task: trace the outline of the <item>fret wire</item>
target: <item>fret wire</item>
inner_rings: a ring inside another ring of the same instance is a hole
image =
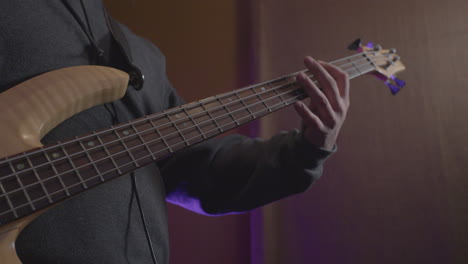
[[[129,155],[137,168],[140,167],[140,166],[129,149],[128,148],[125,143],[122,139],[119,133],[115,130],[113,130],[114,132],[114,134],[116,134],[120,142],[123,146],[125,150]],[[119,174],[123,174],[122,173],[119,168],[119,171],[118,169]],[[131,134],[130,136],[132,136]]]
[[[135,135],[137,135],[140,140],[141,140],[142,144],[151,156],[153,160],[156,160],[157,159],[149,148],[147,144],[144,142],[146,142],[142,136],[141,137],[140,133],[133,124],[130,124],[131,128],[135,131]]]
[[[153,120],[150,120],[151,124],[152,124],[153,128],[157,128],[152,121]],[[254,91],[255,95],[253,95],[258,97],[259,95],[260,94]],[[248,89],[253,89],[253,87],[248,87]],[[203,108],[206,109],[206,108],[202,103]],[[101,131],[100,133],[107,132],[105,131]],[[161,136],[161,134],[159,132],[158,130],[158,132],[160,135]],[[73,161],[71,164],[74,165]],[[164,141],[164,137],[161,137],[163,139]],[[221,126],[220,129],[222,130]],[[287,83],[286,85],[288,85]],[[247,89],[246,87],[245,89]],[[165,123],[164,125],[166,125]],[[68,156],[67,158],[69,158]]]
[[[366,53],[361,53],[357,54],[344,58],[331,62],[329,63],[333,64],[346,59],[351,58],[358,56],[363,56],[371,52],[364,52]],[[162,113],[157,113],[147,118],[154,118],[159,117],[164,114]],[[287,76],[277,78],[276,80],[278,80],[285,77],[289,77],[303,71],[298,71],[300,72],[293,73]],[[101,134],[111,131],[108,129],[106,129],[98,132]],[[56,146],[54,145],[50,146],[46,146],[43,150],[47,150],[52,148]],[[115,128],[120,128],[126,125],[127,124],[119,124],[121,125],[116,125]],[[249,89],[252,89],[252,87],[247,87],[237,90],[238,91]],[[41,150],[37,150],[35,151],[28,152],[28,154],[34,154]],[[83,137],[80,139],[85,139],[92,136],[93,135],[88,135]],[[13,160],[19,157],[13,157],[5,160],[5,161],[9,160]],[[373,56],[376,58],[380,57],[387,58],[384,56],[379,55],[380,56]],[[66,143],[72,143],[77,141],[76,139]],[[143,119],[141,120],[136,121],[138,122],[142,122],[147,120]],[[260,86],[263,84],[258,84],[254,87]],[[170,111],[176,111],[174,110],[169,110],[168,113],[172,112]],[[274,80],[272,80],[268,82],[273,82]],[[366,60],[368,59],[364,58],[362,59]],[[233,93],[237,91],[234,91],[230,93]],[[344,70],[346,69],[341,69]]]
[[[35,207],[31,200],[29,195],[21,180],[18,175],[18,173],[15,173],[14,176],[15,176],[15,180],[19,183],[20,187],[29,203],[30,207],[31,205],[32,210],[35,210]],[[9,163],[10,167],[10,170],[11,168],[13,172],[15,172],[14,168],[11,163]]]
[[[267,84],[270,86],[271,90],[273,90],[277,96],[278,94],[280,99],[284,104],[286,106],[288,105],[286,104],[284,99],[281,94],[280,96],[278,90],[278,89],[274,87],[273,87],[272,83]]]
[[[216,97],[216,99],[223,107],[227,112],[231,118],[235,121],[236,125],[239,125],[238,121],[236,119],[232,114],[231,112],[224,103],[222,103],[219,97]]]
[[[251,88],[254,93],[263,105],[264,105],[270,114],[272,111],[268,105],[269,104],[266,104],[264,99],[261,96],[254,88],[258,88],[257,87],[253,87]],[[263,87],[261,87],[265,89],[266,90],[262,90],[262,93],[264,93],[268,91],[269,90],[267,90]]]
[[[169,120],[172,125],[172,127],[174,127],[178,133],[178,137],[179,136],[181,137],[183,142],[188,146],[190,145],[186,139],[184,135],[179,128],[175,122],[177,121],[173,121],[169,115],[170,114],[166,114],[166,116]],[[177,113],[176,114],[177,116]]]
[[[300,96],[295,96],[297,97],[292,99],[295,99],[300,97],[303,95],[298,95]],[[153,127],[155,127],[153,123],[151,122]],[[71,163],[74,167],[74,163],[72,162]],[[62,146],[61,146],[62,148],[64,147]],[[65,153],[67,152],[65,151],[64,151]],[[370,68],[370,70],[371,70],[371,69]],[[204,106],[204,108],[205,108],[205,107]],[[232,122],[231,121],[231,123],[232,123]],[[0,195],[0,197],[1,197],[1,196]],[[42,199],[42,198],[41,197],[41,199]],[[4,213],[3,212],[3,214],[4,214]],[[1,214],[0,213],[0,215],[1,215]]]
[[[5,214],[11,212],[9,211],[1,213],[0,212],[0,217]],[[293,100],[297,100],[295,99],[301,98],[299,97],[303,95],[299,95],[294,98],[290,98]],[[112,169],[112,170],[107,171],[104,173],[108,173],[116,169]],[[33,201],[36,201],[41,199],[44,197],[40,197],[42,198],[39,198]],[[229,125],[235,122],[232,122],[225,125]],[[131,163],[132,162],[125,164],[123,165],[125,166]],[[61,190],[57,191],[51,194],[54,194],[60,191]],[[99,176],[92,176],[94,177],[90,178],[91,179]],[[142,159],[148,157],[147,155],[146,157],[139,158]],[[164,149],[162,150],[160,150],[160,152],[164,151]],[[23,205],[18,206],[21,207],[25,205]],[[74,185],[70,186],[73,187],[73,186]],[[274,106],[276,106],[275,104]],[[259,110],[258,112],[260,112]],[[216,127],[215,129],[217,129]]]
[[[250,108],[246,105],[244,101],[239,95],[239,93],[235,93],[236,97],[237,97],[244,107],[249,113],[252,117],[254,119],[256,119],[255,115],[251,112]]]
[[[95,169],[97,175],[101,175],[100,172],[100,171],[96,165],[93,161],[94,161],[91,156],[88,152],[88,151],[81,140],[79,141],[78,141],[85,154],[89,160],[89,163],[92,163],[93,168]]]
[[[204,102],[200,102],[200,104],[204,110],[209,116],[211,120],[215,123],[217,128],[218,128],[221,133],[225,132],[224,131],[222,128],[216,120],[211,113],[210,109],[207,109],[203,103]],[[213,100],[213,102],[215,101],[217,100]]]
[[[360,53],[340,59],[330,62],[332,64],[358,56],[362,56],[372,52],[362,52],[364,53]],[[38,153],[39,151],[46,150],[56,147],[56,145],[52,145],[50,146],[46,146],[40,150],[36,150],[29,152],[26,153],[29,155]],[[159,117],[164,114],[162,113],[157,113],[153,115],[147,118],[155,118]],[[7,157],[4,161],[8,161],[16,159],[21,157],[16,156],[14,157]],[[101,134],[111,131],[108,129],[104,129],[98,132]],[[277,78],[276,80],[280,79],[284,77],[292,76],[298,73],[298,72],[289,75]],[[121,125],[117,125],[113,128],[120,128],[126,125],[127,124],[119,124]],[[83,137],[80,137],[80,139],[85,139],[92,136],[93,135],[87,135]],[[250,89],[253,87],[247,87],[237,90],[238,91],[240,91],[246,89]],[[73,143],[77,141],[77,139],[72,140],[66,143]],[[386,57],[381,55],[377,56],[374,55],[374,58],[381,57],[387,58]],[[141,120],[136,121],[138,122],[142,122],[147,120],[143,119]],[[258,84],[254,87],[260,86],[263,84]],[[274,81],[275,80],[271,80],[270,82]],[[235,92],[234,90],[231,94]],[[170,111],[167,112],[170,113]],[[303,71],[298,71],[301,72]]]
[[[166,142],[165,136],[164,138],[158,129],[157,125],[156,127],[155,125],[151,119],[149,119],[150,123],[159,136],[158,140],[159,139],[161,139],[166,147],[169,151],[171,153],[175,152],[171,149],[171,148],[167,141]]]
[[[117,170],[118,166],[113,157],[103,142],[99,135],[96,135],[96,137],[100,144],[103,148],[106,154],[109,158],[111,162]],[[103,179],[103,174],[99,173],[100,177],[102,181],[105,181],[104,177]]]
[[[204,139],[208,138],[206,136],[200,128],[193,118],[188,112],[185,107],[182,107],[183,110],[186,115],[187,116],[188,116],[191,121],[195,126],[200,133],[203,138]]]
[[[68,189],[65,185],[62,178],[56,169],[52,161],[49,157],[48,152],[47,154],[44,150],[43,154],[46,158],[50,164],[54,172],[58,177],[59,180],[65,191],[68,197],[69,196],[70,196],[69,190]]]
[[[2,182],[0,180],[0,187],[2,191],[5,195],[4,197],[6,198],[7,202],[10,207],[10,211],[8,211],[8,210],[0,214],[1,217],[4,214],[11,212],[13,212],[15,218],[19,217],[18,216],[16,209],[13,205],[10,199],[9,195],[7,195],[7,193],[4,187]]]
[[[355,67],[357,66],[353,63],[355,62],[352,62],[349,58],[348,61],[352,64],[353,68],[357,70],[359,74],[362,74],[358,67]]]
[[[81,174],[76,167],[71,157],[63,145],[60,145],[61,149],[64,153],[68,162],[71,166],[73,170],[71,171],[74,172],[75,172],[81,182],[82,186],[83,184],[84,189],[88,189],[88,187],[81,175]]]
[[[53,201],[46,188],[42,180],[38,174],[36,170],[37,169],[32,169],[33,173],[39,182],[49,201],[49,203],[53,203]],[[30,156],[25,156],[26,159],[30,167],[32,168],[34,167],[29,157]]]

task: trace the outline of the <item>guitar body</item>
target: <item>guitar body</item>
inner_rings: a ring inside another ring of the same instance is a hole
[[[35,148],[42,147],[40,140],[53,128],[73,115],[94,106],[117,100],[124,96],[128,83],[128,74],[113,68],[98,66],[76,66],[53,71],[43,74],[22,83],[0,94],[0,140],[0,158],[27,151]],[[15,241],[21,230],[37,217],[46,211],[50,207],[0,227],[0,263],[11,264],[21,263],[15,251]]]

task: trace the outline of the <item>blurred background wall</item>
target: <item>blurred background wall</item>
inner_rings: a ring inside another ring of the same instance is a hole
[[[351,107],[338,142],[339,151],[328,161],[323,178],[307,192],[247,214],[215,218],[200,216],[170,205],[171,263],[298,263],[468,263],[468,123],[468,90],[466,86],[468,66],[468,2],[461,0],[437,1],[433,0],[355,1],[336,0],[320,1],[292,0],[208,1],[107,0],[106,4],[113,15],[137,33],[153,41],[167,56],[168,74],[173,84],[188,102],[240,87],[252,82],[264,81],[303,68],[302,59],[307,53],[323,60],[331,60],[352,54],[344,48],[357,37],[382,44],[386,48],[397,48],[408,69],[400,75],[409,85],[396,96],[392,96],[383,83],[369,75],[352,81]],[[299,123],[291,109],[283,111],[252,125],[240,129],[244,134],[270,136],[280,129],[296,127]]]

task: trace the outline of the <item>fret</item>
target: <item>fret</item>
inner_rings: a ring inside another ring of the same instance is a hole
[[[86,183],[81,175],[81,174],[76,167],[76,166],[70,156],[70,153],[67,152],[63,145],[58,142],[62,151],[65,155],[65,158],[66,156],[68,162],[71,166],[74,172],[76,172],[77,177],[78,175],[79,180],[83,186],[83,187],[85,190],[89,188],[88,187]]]
[[[226,106],[227,105],[223,104],[219,97],[216,97],[216,99],[227,112],[227,113],[232,119],[236,124],[238,126],[240,125],[236,118],[233,115]]]
[[[44,184],[44,183],[37,172],[35,168],[34,168],[32,163],[27,154],[26,156],[25,156],[28,163],[32,170],[34,176],[35,176],[43,190],[50,204],[54,202],[53,201],[49,193]]]
[[[18,216],[18,214],[12,203],[8,194],[7,193],[5,188],[4,187],[2,182],[0,180],[0,186],[1,190],[4,194],[5,200],[6,198],[7,203],[10,208],[10,211],[6,211],[1,214],[2,215],[9,212],[12,212],[15,218],[19,217]]]
[[[182,137],[183,135],[183,140],[187,141],[187,146],[197,143],[206,138],[201,129],[198,125],[196,121],[187,110],[187,106],[182,106],[178,111],[174,113],[169,116],[170,119],[181,132],[183,132]],[[192,110],[197,110],[197,108],[192,108]],[[202,107],[198,107],[200,111]],[[203,114],[199,117],[203,118]],[[196,113],[194,116],[198,115]]]
[[[185,107],[182,108],[187,117],[188,117],[197,129],[204,140],[205,139],[208,137],[203,133],[203,132],[199,126],[195,121],[191,115],[190,115]]]
[[[239,92],[239,94],[241,97],[243,102],[248,106],[248,110],[253,113],[256,119],[257,118],[263,115],[268,112],[267,108],[263,105],[261,100],[260,99],[256,94],[252,86],[249,88]]]
[[[116,131],[117,130],[113,130],[114,134],[116,134],[117,137],[124,149],[126,153],[130,156],[131,160],[131,162],[133,162],[137,168],[140,167],[140,166],[130,150],[125,143],[125,142],[120,135],[121,134]],[[121,170],[118,167],[117,169],[119,173],[119,174],[123,174]],[[122,165],[125,166],[126,164]],[[118,153],[117,155],[119,155]]]
[[[82,152],[84,152],[88,160],[88,161],[94,169],[96,173],[96,175],[99,175],[101,181],[104,182],[104,179],[103,179],[100,171],[83,143],[81,139],[78,139],[79,146],[82,148]],[[89,140],[87,144],[88,146],[93,147],[95,146],[94,142],[91,140]],[[92,180],[94,177],[95,176],[91,176],[86,178],[86,181]]]
[[[46,152],[43,152],[43,156],[45,156],[52,169],[57,176],[62,186],[65,191],[67,196],[69,197],[70,195],[70,193],[63,180],[60,173],[57,170],[54,165],[52,161]]]
[[[11,193],[15,192],[16,194],[18,190],[21,190],[26,198],[28,203],[32,210],[35,210],[35,207],[28,193],[25,188],[24,184],[23,183],[20,179],[15,169],[11,163],[12,162],[8,162],[10,166],[10,168],[13,172],[14,177],[12,177],[18,184],[19,186],[20,187],[15,190],[9,192]],[[6,193],[5,191],[5,195],[7,195]],[[29,165],[32,166],[32,165],[33,164]]]
[[[354,69],[361,75],[362,75],[362,73],[352,60],[349,58],[347,58],[347,61],[350,62]]]
[[[118,169],[118,166],[113,158],[111,154],[98,134],[97,136],[96,134],[96,138],[101,146],[102,146],[102,148],[113,165],[115,169]],[[103,174],[99,173],[100,180],[104,182]]]
[[[165,146],[169,151],[169,153],[173,153],[174,152],[171,148],[167,141],[166,140],[162,135],[161,133],[157,128],[157,127],[152,120],[153,119],[149,119],[150,123],[156,132],[159,136],[160,140],[161,139]]]
[[[268,105],[265,101],[261,96],[258,91],[255,90],[255,88],[259,88],[262,94],[266,92],[266,88],[264,87],[252,87],[252,91],[254,91],[255,95],[256,95],[260,102],[262,102],[262,103],[268,111],[270,114],[272,111]]]
[[[236,91],[236,93],[230,94],[228,96],[224,96],[220,98],[221,102],[225,105],[226,109],[228,109],[229,113],[234,117],[237,125],[239,125],[246,122],[246,121],[251,120],[250,116],[251,114],[246,108],[244,103],[239,98]]]
[[[156,158],[144,139],[140,134],[140,130],[139,132],[136,127],[132,124],[130,124],[131,127],[134,131],[137,136],[148,153],[151,156],[152,160],[156,160]]]
[[[158,132],[154,129],[152,124],[149,119],[144,122],[140,122],[137,126],[134,126],[136,133],[141,140],[151,156],[147,158],[152,158],[152,160],[157,160],[167,154],[163,153],[164,152],[171,153],[167,150],[163,140],[159,136]]]
[[[173,121],[168,113],[165,113],[166,116],[169,120],[171,124],[176,130],[176,131],[182,139],[182,141],[187,145],[185,146],[190,146],[190,145],[185,137],[183,133],[179,128],[175,122]],[[178,115],[179,114],[174,115],[177,117]]]
[[[285,101],[282,94],[281,95],[278,91],[278,89],[284,88],[280,86],[281,87],[273,87],[272,83],[267,84],[270,86],[271,90],[273,90],[275,92],[276,96],[280,98],[281,102],[285,105],[283,106],[287,106],[288,105]]]
[[[239,93],[236,92],[235,94],[238,99],[242,104],[245,109],[246,109],[252,118],[252,120],[257,118],[256,117],[255,114],[250,110],[249,106],[247,106],[243,99],[243,98],[240,97]]]
[[[218,130],[222,133],[224,132],[223,128],[220,126],[216,119],[216,118],[212,117],[214,116],[212,115],[210,110],[206,108],[206,107],[202,101],[200,101],[200,104],[203,109],[208,115],[210,119],[215,125]]]

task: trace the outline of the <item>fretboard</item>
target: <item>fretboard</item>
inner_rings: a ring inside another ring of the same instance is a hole
[[[149,163],[163,159],[176,152],[206,140],[248,122],[262,117],[308,97],[296,80],[297,72],[270,81],[229,92],[171,109],[66,141],[46,146],[0,160],[0,226],[61,201],[72,196],[134,170]],[[371,58],[366,54],[357,54],[331,63],[348,73],[351,79],[372,71],[376,68]],[[308,71],[304,71],[314,80],[313,76]]]

